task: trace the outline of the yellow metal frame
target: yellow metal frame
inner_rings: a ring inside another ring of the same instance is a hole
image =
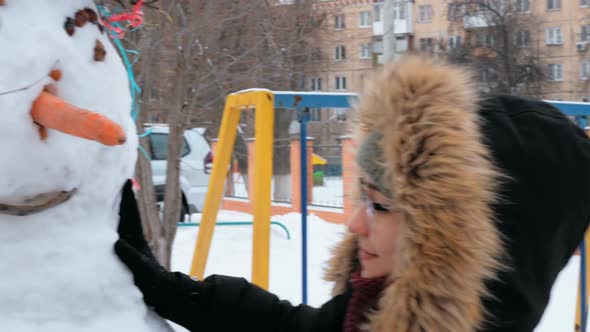
[[[255,108],[255,137],[254,184],[253,193],[250,197],[254,207],[253,238],[252,269],[252,282],[263,288],[268,290],[269,276],[270,233],[271,201],[271,189],[273,150],[274,111],[274,95],[271,91],[250,91],[229,95],[226,100],[219,136],[219,140],[215,150],[215,160],[204,205],[202,220],[194,252],[190,274],[202,280],[204,275],[217,215],[223,195],[224,184],[232,153],[241,112],[244,109]]]

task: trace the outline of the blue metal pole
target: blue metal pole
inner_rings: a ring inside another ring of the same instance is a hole
[[[307,305],[307,195],[308,197],[307,188],[307,117],[308,109],[301,109],[299,118],[300,124],[300,148],[301,158],[300,156],[301,164],[301,203],[302,225],[302,303]]]

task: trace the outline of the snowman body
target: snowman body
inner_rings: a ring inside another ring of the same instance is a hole
[[[172,331],[166,322],[146,307],[130,273],[114,254],[113,245],[116,240],[120,191],[126,179],[132,177],[137,156],[137,140],[133,121],[130,116],[131,102],[127,73],[107,34],[95,20],[72,26],[79,11],[99,12],[93,2],[88,0],[6,0],[0,7],[0,131],[0,203],[17,206],[47,193],[64,192],[69,194],[68,198],[49,208],[22,216],[0,213],[0,331],[36,332],[41,331],[77,332],[132,331]],[[31,106],[44,89],[78,107],[105,115],[122,127],[127,135],[127,143],[117,146],[107,146],[49,129],[42,139],[38,125],[31,120]],[[60,72],[60,79],[52,78],[49,73],[56,70]]]

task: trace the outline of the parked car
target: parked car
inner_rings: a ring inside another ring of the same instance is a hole
[[[182,158],[180,164],[180,185],[182,197],[182,203],[181,220],[184,220],[185,215],[202,211],[206,194],[213,161],[213,155],[209,142],[204,138],[205,128],[193,128],[185,130],[184,143],[182,149]],[[151,133],[149,139],[152,158],[151,163],[153,174],[153,181],[155,188],[157,200],[160,207],[164,200],[164,194],[166,178],[169,127],[164,124],[146,124],[146,130],[151,128]]]

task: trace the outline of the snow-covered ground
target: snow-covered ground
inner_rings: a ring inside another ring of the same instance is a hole
[[[287,299],[296,304],[301,303],[301,233],[300,228],[301,214],[291,213],[286,215],[274,216],[270,220],[280,222],[288,228],[292,239],[288,240],[284,230],[273,225],[271,233],[270,283],[269,289],[283,299]],[[250,280],[251,270],[252,226],[222,226],[216,227],[205,275],[222,274],[245,277]],[[322,280],[322,273],[324,265],[329,256],[329,249],[340,237],[345,228],[341,225],[330,224],[311,214],[308,219],[308,297],[310,305],[318,306],[330,298],[331,284]],[[575,256],[560,275],[553,290],[550,304],[540,324],[534,332],[550,332],[573,331],[574,323],[579,259]],[[189,271],[199,227],[179,227],[173,249],[172,269],[185,272]],[[252,221],[252,216],[244,213],[222,210],[218,216],[218,221]],[[191,219],[194,223],[200,220],[201,214],[194,214]],[[174,326],[177,332],[185,331],[182,327]]]
[[[302,288],[301,281],[301,233],[300,228],[301,214],[291,213],[286,215],[274,216],[270,220],[282,223],[289,231],[291,239],[287,239],[286,233],[282,228],[271,225],[271,245],[269,290],[281,297],[299,305],[301,301]],[[242,277],[251,280],[252,226],[219,226],[215,229],[205,275],[222,274]],[[309,215],[308,221],[308,301],[310,305],[319,306],[330,297],[331,285],[321,279],[324,264],[329,256],[329,248],[339,240],[344,230],[344,226],[328,223],[315,216]],[[189,272],[199,227],[188,227],[179,227],[174,244],[172,259],[172,270]],[[222,210],[218,215],[218,222],[237,221],[253,221],[252,215],[233,211]],[[200,221],[201,214],[192,214],[191,221],[196,222]],[[175,326],[178,332],[185,331],[182,327]]]
[[[287,239],[286,231],[272,224],[271,229],[270,278],[269,289],[282,297],[295,303],[301,302],[301,234],[300,228],[301,214],[291,213],[280,216],[273,216],[270,220],[282,223],[289,231],[291,239]],[[252,243],[252,226],[217,226],[215,230],[205,275],[216,274],[222,274],[245,277],[250,281],[251,269]],[[329,298],[330,285],[321,279],[323,264],[329,256],[329,248],[340,238],[345,226],[328,223],[311,214],[308,218],[308,283],[309,304],[314,305],[319,305]],[[179,227],[173,249],[172,269],[185,272],[189,271],[194,247],[198,233],[198,227]],[[231,221],[253,221],[252,215],[244,213],[222,210],[218,216],[218,222]],[[197,223],[200,219],[200,214],[194,214],[190,220]]]
[[[323,186],[313,186],[312,204],[315,205],[335,207],[343,207],[343,186],[341,177],[325,177]]]

